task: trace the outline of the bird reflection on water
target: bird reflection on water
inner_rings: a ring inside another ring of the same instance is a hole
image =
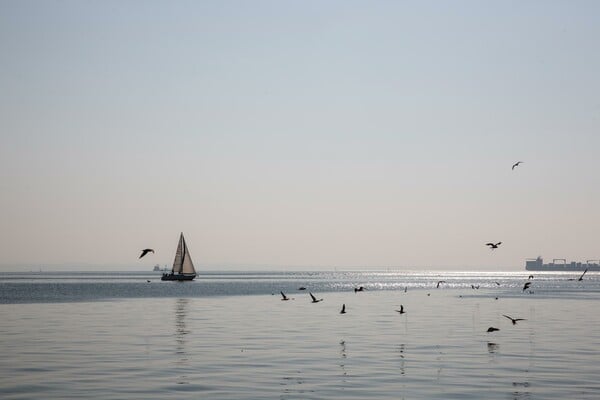
[[[493,354],[497,353],[499,349],[499,345],[497,343],[489,342],[487,344],[487,350],[489,354]]]
[[[405,344],[401,344],[399,345],[400,361],[400,373],[401,375],[405,375],[405,358],[404,354],[405,348]]]
[[[342,382],[345,383],[347,382],[346,377],[347,379],[347,372],[345,366],[345,362],[347,357],[346,350],[346,343],[343,339],[340,343],[341,348],[340,352],[342,360],[341,360],[340,364],[339,364],[342,371]]]

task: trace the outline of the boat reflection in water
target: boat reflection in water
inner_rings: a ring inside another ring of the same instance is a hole
[[[178,370],[179,370],[177,384],[189,384],[189,381],[186,372],[189,368],[189,356],[186,349],[187,345],[187,336],[190,332],[186,325],[186,321],[188,310],[189,299],[184,298],[176,299],[175,308],[175,353],[177,356],[175,363]]]

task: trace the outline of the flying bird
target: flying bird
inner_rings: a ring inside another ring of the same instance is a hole
[[[299,287],[298,290],[303,291],[301,290],[306,290],[306,288],[302,286],[303,287]]]
[[[534,279],[534,276],[533,275],[529,275],[528,279]]]
[[[146,254],[150,252],[154,253],[154,250],[152,249],[143,249],[141,255],[139,256],[139,260],[140,259],[146,255]]]
[[[281,292],[282,299],[280,300],[285,301],[290,300],[290,298],[288,298],[281,290],[280,294]]]
[[[490,332],[498,331],[501,329],[493,327],[489,327],[487,330],[488,334]]]
[[[512,170],[513,170],[522,163],[523,163],[523,161],[520,161],[516,162],[516,163],[512,165]]]
[[[358,287],[360,288],[354,288],[354,292],[356,293],[357,292],[361,292],[365,290],[366,289],[362,286]]]
[[[517,321],[522,321],[527,319],[517,318],[513,318],[509,316],[505,315],[502,315],[505,317],[511,320],[513,325],[516,325]]]
[[[321,301],[323,301],[323,299],[317,299],[313,294],[309,292],[310,295],[312,299],[312,303],[317,303]]]
[[[407,313],[404,311],[403,305],[401,305],[400,308],[400,310],[394,310],[397,312],[401,314]]]
[[[436,288],[440,288],[439,287],[441,283],[446,283],[446,281],[442,280],[440,281],[438,281],[436,287]]]
[[[522,290],[523,292],[529,288],[531,284],[531,282],[526,282],[524,285]]]
[[[345,304],[343,304],[343,306],[340,312],[340,314],[344,314],[346,313],[345,308]]]
[[[586,268],[582,274],[578,279],[578,281],[582,281],[583,280],[583,276],[585,275],[588,270],[588,268]]]
[[[490,243],[486,243],[486,246],[490,246],[490,249],[493,250],[499,248],[497,247],[503,243],[501,242],[494,243],[488,242]]]

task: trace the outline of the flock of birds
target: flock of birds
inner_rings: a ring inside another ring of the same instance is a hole
[[[502,314],[504,317],[510,319],[513,325],[516,325],[518,321],[524,321],[527,319],[521,318],[514,318],[510,316]],[[324,299],[315,297],[312,292],[308,292],[311,299],[311,303],[318,303],[323,301]],[[282,291],[280,291],[281,297],[281,301],[285,301],[294,300],[294,298],[288,296]],[[354,287],[354,293],[363,292],[367,290],[364,286]],[[401,315],[406,313],[404,307],[401,303],[399,310],[394,310]],[[501,329],[490,326],[487,331],[488,333],[498,331]],[[340,314],[346,314],[346,306],[344,302],[340,311]],[[531,284],[529,281],[524,284],[523,291],[529,288]],[[443,280],[441,280],[436,283],[436,288],[439,288],[442,283],[447,283]],[[305,287],[301,287],[297,289],[301,291],[306,290],[306,287]],[[583,279],[585,272],[578,279],[579,281]],[[478,286],[470,285],[475,289],[480,287]],[[528,279],[533,279],[533,275],[530,275]],[[405,286],[404,293],[407,289]],[[430,292],[426,295],[430,296]],[[496,283],[498,286],[499,284],[497,281]]]
[[[498,249],[503,242],[500,241],[496,242],[489,242],[484,244],[491,250]],[[533,275],[529,275],[528,281],[523,284],[522,293],[531,288],[531,283],[530,279],[533,279]],[[511,321],[513,325],[516,325],[518,321],[524,321],[527,319],[521,318],[515,318],[503,314],[503,316]],[[150,248],[142,249],[139,258],[140,259],[150,253],[154,253],[154,250]],[[309,293],[312,303],[318,303],[323,301],[323,298],[317,299],[310,291]],[[572,281],[576,280],[581,282],[588,269],[586,269],[577,279],[573,278],[567,280]],[[365,286],[354,287],[354,293],[362,292],[366,290]],[[280,291],[282,301],[295,300],[291,298],[285,295],[283,291]],[[394,310],[401,315],[406,313],[403,305],[400,305],[400,310]],[[486,331],[489,333],[501,330],[495,327],[489,327]],[[346,314],[346,307],[344,302],[340,311],[340,314]],[[518,161],[512,165],[512,171],[524,161]],[[447,283],[443,280],[441,280],[436,283],[436,288],[439,288],[442,283]],[[471,285],[471,289],[479,289],[479,285]],[[301,287],[297,290],[306,290],[306,287]],[[500,285],[499,281],[494,283]],[[404,292],[408,289],[405,287]],[[430,292],[426,295],[430,296]],[[530,291],[529,294],[534,293]],[[497,301],[498,297],[495,298]]]
[[[528,279],[524,284],[521,292],[524,292],[530,288],[532,283],[531,280],[534,279],[534,275],[529,275]],[[510,320],[513,325],[517,325],[517,322],[527,320],[523,318],[515,318],[505,314],[501,315]],[[312,292],[308,292],[312,303],[318,303],[323,301],[322,297],[318,299]],[[282,291],[280,291],[281,297],[281,301],[285,301],[294,300],[294,298],[288,296]],[[578,278],[570,278],[569,281],[582,281],[587,272],[587,268]],[[367,290],[364,286],[354,287],[354,293],[363,292]],[[400,309],[396,310],[400,315],[408,313],[404,310],[404,305],[400,304]],[[492,333],[501,329],[491,326],[487,329],[487,333]],[[347,314],[345,302],[339,313],[342,314]],[[439,289],[441,284],[446,283],[444,279],[437,282],[435,287]],[[479,285],[471,285],[472,289],[479,289]],[[301,291],[306,290],[306,287],[302,286],[297,289]],[[500,282],[495,282],[496,285],[500,286]],[[407,292],[407,287],[405,287],[404,292]],[[498,301],[498,296],[494,298]],[[429,292],[426,296],[430,296]],[[532,294],[531,290],[529,293]]]

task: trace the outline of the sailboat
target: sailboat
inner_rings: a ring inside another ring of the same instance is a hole
[[[183,233],[181,233],[171,273],[164,273],[161,278],[162,281],[182,281],[193,280],[196,276],[196,274],[191,257],[184,239]]]

